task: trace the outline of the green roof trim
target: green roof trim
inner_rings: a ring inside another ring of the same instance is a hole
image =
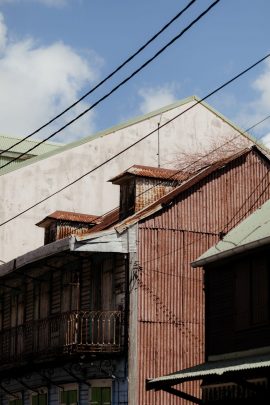
[[[1,171],[0,176],[8,173],[52,156],[56,154],[61,153],[79,146],[89,142],[95,139],[100,138],[135,124],[151,118],[155,116],[171,110],[186,104],[193,101],[200,102],[201,106],[202,105],[240,133],[252,142],[258,144],[254,137],[249,134],[243,132],[241,128],[237,126],[228,119],[198,97],[194,95],[171,104],[151,112],[144,115],[138,116],[134,118],[123,123],[119,124],[107,129],[88,136],[81,139],[59,147],[53,150],[43,154],[24,161],[20,164],[14,167],[8,166]],[[269,152],[263,144],[258,145],[269,153]]]
[[[40,142],[42,140],[32,139],[28,139],[15,146],[9,151],[6,153],[20,154],[25,152],[30,148],[34,146]],[[58,148],[63,146],[63,144],[54,142],[45,142],[37,147],[34,151],[29,153],[31,155],[41,155],[41,154],[50,152]],[[10,148],[11,147],[19,141],[21,141],[22,138],[17,137],[13,137],[4,135],[0,135],[0,151],[3,151]],[[5,154],[1,155],[5,157]]]
[[[270,243],[270,200],[269,200],[242,222],[228,233],[223,239],[214,246],[208,250],[195,261],[192,264],[193,267],[197,267],[202,266],[245,251]]]

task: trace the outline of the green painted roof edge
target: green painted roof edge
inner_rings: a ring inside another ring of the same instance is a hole
[[[1,171],[0,168],[0,176],[4,175],[21,168],[50,157],[57,154],[61,153],[89,142],[95,139],[108,135],[121,129],[126,128],[130,126],[168,111],[186,104],[192,101],[196,101],[198,102],[225,122],[239,132],[252,142],[256,144],[268,153],[270,153],[266,146],[260,143],[251,135],[243,132],[245,131],[239,127],[232,122],[227,118],[212,107],[207,103],[202,101],[198,96],[194,95],[183,99],[151,112],[143,115],[138,116],[127,121],[104,130],[100,131],[93,135],[90,135],[79,140],[61,146],[55,150],[47,152],[43,154],[26,160],[22,162],[15,166],[11,166],[6,168]]]
[[[16,136],[10,136],[2,134],[0,134],[0,138],[5,138],[13,140],[19,140],[17,141],[24,139]],[[45,144],[56,146],[63,146],[64,144],[59,142],[49,141],[47,142],[46,140]],[[36,138],[34,139],[27,139],[23,141],[26,142],[30,142],[37,143],[43,140],[41,139]]]
[[[192,267],[196,267],[203,266],[210,263],[219,261],[225,257],[229,257],[235,254],[244,252],[265,244],[269,244],[270,238],[270,220],[268,220],[268,215],[270,211],[270,200],[266,200],[262,205],[246,218],[228,232],[222,240],[212,246],[207,250],[198,258],[192,263]]]

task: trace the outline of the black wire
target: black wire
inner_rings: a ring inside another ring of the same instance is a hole
[[[10,151],[14,147],[18,145],[27,139],[36,134],[66,113],[92,93],[96,90],[103,84],[111,78],[127,64],[132,60],[139,54],[162,33],[175,21],[187,10],[188,10],[191,5],[198,0],[192,0],[167,23],[155,34],[143,45],[122,63],[114,70],[96,85],[75,102],[53,118],[33,132],[28,135],[17,142],[7,149],[0,152],[0,157],[4,153]]]
[[[218,150],[231,143],[235,140],[242,135],[243,135],[260,124],[264,122],[268,119],[270,118],[270,114],[268,116],[258,122],[257,122],[250,127],[242,131],[241,131],[236,135],[217,147],[213,149],[212,149],[207,153],[201,156],[184,167],[178,170],[175,170],[173,174],[167,177],[167,180],[174,179],[174,177],[191,167],[192,167],[197,163],[206,158],[210,156],[214,153],[218,151]],[[152,189],[162,184],[162,180],[147,189],[138,194],[137,197],[139,197],[144,194],[148,192]],[[178,181],[176,178],[174,181],[176,184]],[[115,207],[112,211],[116,209],[118,207]]]
[[[214,7],[217,3],[222,0],[217,0],[213,3],[177,35],[158,51],[149,59],[131,74],[123,80],[111,90],[85,110],[73,119],[59,129],[43,140],[39,142],[34,146],[2,166],[0,168],[1,169],[14,162],[18,160],[36,148],[62,131],[80,118],[110,96],[132,78],[135,76],[143,69],[161,54],[178,39],[196,23]]]
[[[87,172],[58,190],[46,197],[29,207],[12,217],[5,221],[0,224],[2,226],[10,222],[14,219],[34,208],[47,200],[52,197],[58,194],[79,181],[83,178],[92,173],[111,161],[150,136],[158,130],[158,128],[156,128],[132,144],[122,150],[108,159]],[[270,53],[252,65],[251,66],[235,76],[231,79],[211,92],[200,100],[199,100],[191,106],[187,108],[163,124],[159,126],[159,130],[167,125],[184,114],[185,113],[204,101],[212,95],[216,93],[226,86],[231,83],[238,78],[243,75],[257,65],[270,56]]]

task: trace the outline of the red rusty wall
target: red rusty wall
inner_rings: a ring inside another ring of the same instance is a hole
[[[264,203],[270,197],[269,184],[269,166],[257,153],[252,151],[246,156],[240,158],[214,173],[177,197],[171,205],[139,224],[139,269],[138,292],[138,369],[139,385],[138,404],[143,405],[172,405],[189,403],[171,395],[160,392],[145,392],[145,379],[161,376],[204,361],[204,301],[202,272],[191,268],[190,263],[197,258],[206,250],[219,240],[219,232],[230,229]],[[199,383],[190,383],[189,392],[196,396],[200,396]]]

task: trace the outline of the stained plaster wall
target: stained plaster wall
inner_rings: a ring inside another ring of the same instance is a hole
[[[1,176],[0,181],[1,198],[0,205],[0,223],[9,219],[58,190],[119,152],[153,130],[157,128],[158,123],[163,124],[196,102],[192,100],[185,104],[177,106],[164,112],[155,114],[142,120],[115,130],[108,134],[31,164]],[[158,162],[157,154],[158,150],[157,131],[146,139],[92,173],[71,186],[0,228],[0,261],[7,261],[17,256],[25,253],[43,244],[43,230],[34,225],[54,210],[65,210],[99,215],[117,206],[119,202],[119,188],[106,181],[134,164],[157,166]],[[225,140],[239,134],[235,128],[203,105],[197,106],[170,123],[160,130],[160,162],[162,167],[169,167],[176,158],[178,152],[182,150],[195,152],[207,148],[211,149],[213,139]]]

